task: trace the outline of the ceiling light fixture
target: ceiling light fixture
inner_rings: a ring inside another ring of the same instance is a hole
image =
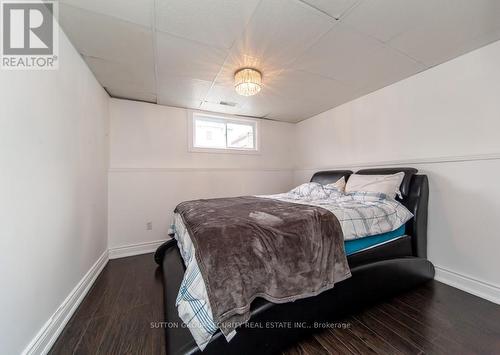
[[[244,96],[251,96],[257,94],[261,90],[262,82],[262,74],[258,70],[250,68],[242,68],[237,71],[234,75],[235,83],[235,89],[238,94]]]

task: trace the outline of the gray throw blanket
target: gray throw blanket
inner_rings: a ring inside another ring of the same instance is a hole
[[[332,287],[336,283],[351,276],[344,249],[344,242],[341,227],[335,215],[325,209],[319,207],[280,201],[266,198],[247,196],[241,197],[200,200],[184,202],[178,205],[175,211],[181,216],[195,247],[195,256],[206,287],[215,322],[226,335],[250,318],[250,304],[257,297],[261,297],[271,302],[282,303],[316,295]]]

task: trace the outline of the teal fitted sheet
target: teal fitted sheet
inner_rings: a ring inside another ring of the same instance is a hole
[[[353,254],[360,251],[389,241],[400,237],[405,235],[405,225],[403,225],[397,229],[393,231],[377,235],[365,237],[345,242],[345,249],[346,255]]]

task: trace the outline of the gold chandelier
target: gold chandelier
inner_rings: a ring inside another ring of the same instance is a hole
[[[238,94],[244,96],[251,96],[257,94],[261,90],[262,82],[262,74],[258,70],[250,68],[242,68],[236,72],[234,76],[235,82],[235,89]]]

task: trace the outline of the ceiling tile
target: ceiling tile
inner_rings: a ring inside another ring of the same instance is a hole
[[[234,72],[240,65],[253,65],[262,70],[264,74],[281,70],[303,52],[322,35],[334,26],[336,21],[305,4],[297,1],[283,0],[262,0],[255,12],[244,33],[235,43],[228,61],[229,71]]]
[[[84,55],[88,56],[101,58],[117,62],[130,63],[138,66],[147,67],[154,67],[153,42],[152,32],[147,28],[111,17],[91,12],[64,4],[60,4],[60,22],[61,26],[79,52]]]
[[[112,61],[99,58],[83,56],[84,59],[101,84],[105,87],[113,87],[117,88],[123,86],[133,86],[147,92],[155,92],[156,88],[154,72],[154,67],[150,66],[146,67],[137,66],[132,64]]]
[[[165,105],[206,110],[294,122],[302,120],[412,75],[424,69],[500,39],[500,0],[435,0],[431,1],[399,0],[219,0],[208,1],[181,0],[62,0],[60,6],[60,22],[63,29],[101,83],[112,96],[158,103]],[[251,97],[238,96],[234,90],[234,74],[237,69],[248,66],[262,70],[263,86],[261,93]],[[161,31],[153,33],[150,25],[154,19]],[[235,107],[220,105],[221,101],[237,103]],[[156,1],[157,16],[153,18],[153,8]],[[331,18],[341,16],[340,22]]]
[[[366,88],[381,87],[421,71],[425,68],[416,61],[369,37],[358,33],[343,25],[339,25],[334,28],[302,56],[293,66],[298,69],[335,79],[359,89]]]
[[[157,0],[156,10],[157,14],[156,28],[159,30],[197,41],[207,44],[229,49],[232,45],[234,41],[243,31],[246,25],[260,0],[212,0],[208,1],[190,0]]]
[[[307,118],[348,101],[354,98],[358,95],[358,90],[352,86],[344,84],[335,80],[325,78],[317,75],[299,71],[286,71],[278,78],[275,83],[267,88],[267,96],[261,98],[266,101],[262,105],[270,104],[268,118],[281,119],[288,117],[288,121],[299,121]]]
[[[339,19],[345,13],[354,6],[362,0],[300,0],[323,12],[334,18]]]
[[[269,110],[265,117],[266,118],[281,121],[296,123],[320,113],[331,108],[332,107],[319,106],[303,100],[299,102],[281,97],[281,98],[274,100],[271,105],[260,105],[262,110]]]
[[[236,115],[242,115],[242,109],[239,107],[235,107],[227,106],[216,103],[208,102],[206,101],[201,103],[200,109],[205,111],[209,111],[219,113],[229,114]]]
[[[487,45],[500,40],[500,26],[489,32],[483,33],[478,36],[467,41],[463,43],[458,47],[457,51],[458,55],[464,54]]]
[[[428,16],[421,19],[418,25],[392,39],[388,44],[430,66],[441,63],[473,49],[481,44],[476,41],[484,34],[490,33],[499,27],[500,9],[500,0],[436,0],[431,2],[432,6],[432,13]]]
[[[227,85],[215,84],[210,90],[205,99],[210,103],[214,103],[218,104],[222,101],[230,103],[235,103],[239,107],[244,106],[245,102],[248,101],[249,97],[242,96],[237,94],[232,84]]]
[[[316,106],[311,105],[305,102],[299,105],[297,102],[288,102],[284,101],[280,102],[277,110],[273,109],[272,113],[269,113],[266,118],[274,120],[295,123],[299,122],[325,111],[330,108],[320,108]]]
[[[148,92],[140,91],[135,88],[131,88],[121,85],[117,87],[104,87],[107,91],[112,97],[117,98],[132,100],[144,101],[146,102],[157,103],[157,99],[156,94]]]
[[[352,27],[366,34],[385,42],[408,30],[418,26],[422,19],[429,16],[432,12],[433,7],[432,5],[433,1],[395,0],[369,0],[363,2],[347,15],[342,21]]]
[[[163,33],[157,33],[158,68],[160,81],[169,80],[170,75],[174,75],[188,78],[211,81],[214,80],[221,68],[227,55],[226,51],[183,39]]]
[[[308,48],[312,43],[334,26],[336,21],[305,4],[298,1],[280,0],[263,0],[255,12],[244,34],[236,42],[217,77],[215,84],[207,97],[208,103],[216,103],[222,101],[237,102],[244,115],[261,116],[268,114],[272,108],[272,102],[262,103],[263,99],[245,98],[236,94],[234,90],[234,72],[243,67],[253,67],[259,69],[263,76],[263,89],[257,96],[261,98],[267,98],[270,94],[269,90],[289,63]]]
[[[265,90],[255,96],[247,97],[237,94],[232,83],[226,84],[216,84],[211,88],[202,105],[203,109],[208,110],[212,110],[216,112],[230,113],[248,116],[259,117],[265,116],[268,113],[269,107],[265,107],[259,103],[257,97],[266,96]],[[222,105],[219,102],[225,102],[231,104],[236,104],[234,107]]]
[[[137,24],[148,27],[152,26],[153,0],[60,0],[60,3],[66,4],[81,8],[98,13],[114,17]]]
[[[184,77],[171,76],[166,80],[160,81],[158,96],[158,103],[164,105],[179,107],[198,109],[201,103],[204,99],[211,86],[211,82],[202,80],[191,79]]]
[[[335,105],[340,102],[344,102],[346,98],[352,97],[358,90],[352,86],[330,79],[306,72],[290,70],[283,74],[272,87],[267,89],[275,95],[283,97],[289,100],[299,101],[304,100],[308,102],[320,104],[325,101],[327,105]]]

